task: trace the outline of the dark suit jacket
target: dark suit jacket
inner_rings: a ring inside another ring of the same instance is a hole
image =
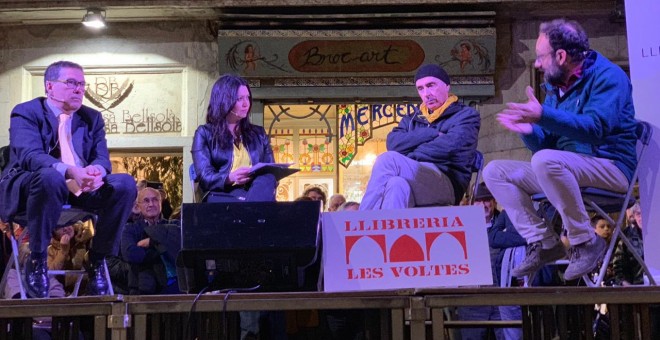
[[[40,97],[30,101],[19,104],[12,110],[10,124],[10,161],[8,165],[3,171],[0,180],[0,218],[7,220],[17,212],[19,204],[18,199],[21,185],[27,174],[45,168],[51,167],[55,163],[60,162],[60,153],[57,134],[58,128],[58,121],[46,103],[46,97]],[[91,165],[98,165],[104,168],[107,174],[111,174],[111,165],[108,151],[103,118],[100,112],[84,105],[73,114],[71,124],[72,142],[74,149],[84,166]]]

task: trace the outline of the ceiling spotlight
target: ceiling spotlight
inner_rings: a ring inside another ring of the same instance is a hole
[[[99,29],[100,28],[106,28],[105,15],[105,11],[97,9],[88,9],[82,20],[82,24],[87,27],[95,28]]]

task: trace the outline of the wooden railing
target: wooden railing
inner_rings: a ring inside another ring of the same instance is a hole
[[[348,293],[327,293],[311,292],[289,293],[223,293],[203,295],[195,302],[195,295],[85,297],[58,299],[0,300],[0,339],[22,339],[31,337],[33,318],[52,317],[53,339],[77,338],[76,334],[95,339],[178,339],[188,338],[209,339],[237,339],[237,311],[271,311],[361,309],[380,310],[379,333],[381,339],[449,339],[452,328],[483,326],[488,327],[522,327],[526,339],[592,339],[593,306],[597,303],[608,303],[610,313],[612,339],[652,339],[652,322],[660,317],[653,313],[652,305],[660,305],[660,287],[609,287],[597,288],[575,287],[549,287],[545,288],[455,288]],[[482,305],[522,305],[524,318],[520,321],[460,321],[447,319],[443,311],[447,308]],[[39,328],[49,324],[45,321]]]

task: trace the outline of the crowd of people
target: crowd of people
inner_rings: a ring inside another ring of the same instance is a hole
[[[577,22],[559,19],[540,24],[534,66],[544,74],[545,99],[541,103],[528,86],[525,103],[509,103],[496,117],[502,127],[519,135],[532,154],[531,161],[493,160],[486,165],[474,202],[484,208],[495,284],[517,285],[521,278],[535,276],[557,260],[566,258],[568,263],[559,276],[567,283],[593,272],[602,259],[614,227],[602,217],[589,214],[580,196],[580,187],[587,186],[625,193],[636,165],[636,126],[630,81],[620,68],[590,48],[587,34]],[[61,60],[48,66],[44,75],[45,96],[18,105],[12,110],[9,153],[0,184],[0,219],[10,222],[16,214],[25,213],[30,217],[24,227],[29,236],[24,255],[24,277],[14,273],[14,279],[24,281],[29,297],[42,298],[54,295],[53,288],[70,286],[68,279],[54,282],[48,275],[48,269],[84,269],[88,272],[87,291],[90,295],[108,295],[111,276],[114,292],[129,294],[160,294],[179,293],[174,261],[180,246],[180,220],[169,218],[173,211],[165,193],[128,175],[112,173],[101,113],[82,104],[86,82],[81,65]],[[347,200],[342,194],[329,195],[321,186],[308,186],[297,200],[320,201],[321,211],[393,209],[459,204],[465,196],[471,177],[481,122],[478,110],[464,104],[451,91],[451,78],[440,65],[426,64],[417,69],[413,80],[422,103],[415,112],[403,118],[387,137],[387,151],[377,157],[361,203]],[[251,165],[274,162],[271,144],[264,128],[250,123],[251,89],[246,79],[228,73],[217,80],[211,90],[205,123],[196,129],[191,150],[195,173],[205,202],[240,202],[275,201],[277,180],[272,173],[250,174]],[[630,253],[643,254],[641,208],[636,202],[623,232],[631,241],[634,250],[619,242],[605,283],[622,286],[643,283],[642,269]],[[522,318],[519,306],[461,308],[457,316],[464,320],[484,319],[513,320]],[[65,203],[96,211],[99,217],[95,226],[82,223],[55,228]],[[525,247],[525,257],[512,271],[513,282],[500,282],[503,251],[513,247]],[[563,232],[551,228],[530,195],[542,192],[561,218]],[[498,339],[522,339],[520,329],[502,328],[495,334]],[[245,339],[259,330],[248,324],[255,315],[247,313],[241,315]],[[463,339],[484,339],[486,330],[476,328],[463,331]],[[547,284],[539,274],[534,284]]]

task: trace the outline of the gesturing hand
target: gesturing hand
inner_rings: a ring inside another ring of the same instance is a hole
[[[532,124],[538,122],[541,118],[543,109],[537,98],[535,96],[533,90],[530,86],[527,86],[526,93],[528,100],[526,103],[507,103],[507,107],[496,116],[501,125],[511,131],[523,134],[530,134],[532,131]]]
[[[502,126],[511,131],[522,134],[531,134],[533,129],[532,124],[528,123],[521,123],[516,121],[517,117],[507,114],[501,113],[498,114],[496,119]]]

